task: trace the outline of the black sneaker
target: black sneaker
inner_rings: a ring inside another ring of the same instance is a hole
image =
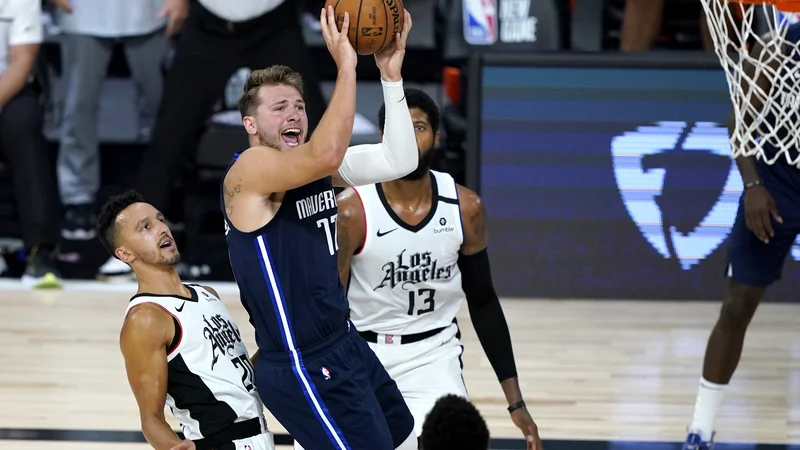
[[[56,268],[54,252],[34,248],[26,260],[26,268],[21,280],[23,284],[33,288],[44,289],[59,289],[62,287],[60,274]]]
[[[65,222],[61,232],[63,238],[69,240],[90,240],[94,238],[96,234],[94,227],[96,218],[95,217],[93,204],[83,204],[81,205],[66,205]]]

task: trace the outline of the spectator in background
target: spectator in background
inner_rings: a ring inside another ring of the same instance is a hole
[[[184,161],[192,159],[206,122],[229,77],[240,67],[255,69],[278,64],[287,65],[302,75],[306,85],[305,98],[310,132],[316,126],[327,106],[319,84],[309,50],[305,44],[296,6],[292,0],[167,0],[168,10],[189,8],[189,13],[177,43],[175,55],[167,74],[164,93],[153,132],[151,143],[142,160],[136,188],[159,210],[167,212],[172,189],[181,175]],[[105,280],[133,276],[130,267],[115,258],[111,258],[99,270],[98,279]],[[237,149],[219,149],[233,154]]]
[[[60,277],[55,267],[55,253],[58,240],[58,212],[60,208],[53,161],[49,157],[43,131],[44,114],[39,95],[33,84],[32,72],[43,37],[41,2],[33,0],[5,0],[0,3],[0,156],[10,166],[24,244],[27,256],[26,269],[21,281],[34,287],[60,287]]]
[[[665,0],[626,0],[620,38],[620,50],[625,51],[648,51],[652,49],[662,31]],[[709,31],[702,6],[698,0],[693,6],[700,6],[699,23],[704,51],[714,51],[714,44]]]
[[[422,427],[419,450],[489,450],[490,436],[487,424],[475,406],[468,400],[460,396],[451,394],[439,398],[427,416]]]
[[[164,8],[166,0],[50,0],[57,8],[57,20],[64,33],[61,39],[63,70],[66,81],[65,98],[57,170],[61,199],[66,208],[66,218],[61,235],[66,239],[85,240],[94,238],[95,197],[100,185],[100,156],[98,140],[98,110],[102,84],[116,43],[123,44],[130,69],[142,100],[139,127],[143,138],[147,138],[148,130],[154,119],[162,93],[163,79],[161,65],[167,46],[164,34],[166,12],[170,12],[170,21],[166,31],[167,38],[175,33],[187,11]]]

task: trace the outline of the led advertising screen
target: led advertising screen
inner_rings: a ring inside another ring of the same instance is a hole
[[[500,295],[520,297],[721,300],[723,294],[726,242],[734,220],[743,186],[731,152],[724,122],[732,108],[725,77],[718,65],[691,68],[669,67],[609,67],[572,65],[480,65],[478,155],[473,183],[483,197],[489,219],[490,251],[493,276]],[[789,252],[781,279],[767,293],[770,300],[797,301],[800,276],[800,240]]]

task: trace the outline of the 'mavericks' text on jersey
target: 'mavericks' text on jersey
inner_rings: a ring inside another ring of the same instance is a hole
[[[296,201],[296,205],[298,216],[301,220],[306,218],[327,210],[336,208],[336,200],[333,190],[329,190],[306,197],[300,200]]]

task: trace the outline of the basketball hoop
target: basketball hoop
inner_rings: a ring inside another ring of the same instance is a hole
[[[798,43],[787,40],[787,29],[800,20],[800,0],[701,0],[705,12],[710,34],[714,42],[715,50],[726,76],[733,105],[735,124],[731,137],[732,156],[754,156],[771,165],[783,157],[788,164],[800,167],[800,129],[798,125],[800,114],[800,50]],[[760,79],[769,81],[768,89],[764,89],[756,83]],[[761,49],[755,54],[749,54],[753,48]]]

